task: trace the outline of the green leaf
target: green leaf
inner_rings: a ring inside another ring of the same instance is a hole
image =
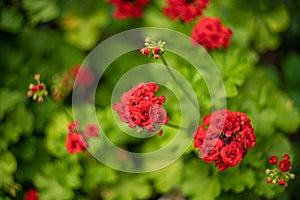
[[[149,183],[144,175],[130,174],[125,174],[121,173],[119,177],[120,177],[120,181],[114,185],[109,186],[107,184],[103,190],[105,195],[106,194],[104,199],[109,200],[127,200],[144,199],[148,199],[151,195],[151,188]]]
[[[74,194],[72,190],[68,188],[64,187],[64,185],[59,183],[58,181],[52,178],[43,176],[41,175],[37,175],[34,182],[39,192],[38,194],[40,199],[49,200],[64,198],[67,199],[72,199],[74,198]]]
[[[16,171],[17,167],[17,162],[15,158],[11,152],[9,151],[5,151],[7,152],[2,152],[0,155],[0,178],[1,176],[0,183],[0,188],[4,185],[12,184],[14,181],[13,173]]]
[[[263,19],[264,19],[268,26],[271,30],[278,33],[283,31],[288,27],[289,23],[289,14],[288,12],[282,4],[277,4],[276,7],[274,6],[270,9]]]
[[[56,0],[25,0],[21,2],[24,9],[28,14],[32,23],[34,25],[40,22],[47,22],[54,19],[54,18],[58,17],[59,13],[58,7],[56,3],[58,1]]]
[[[2,100],[0,106],[0,120],[2,120],[6,112],[8,112],[12,111],[18,102],[19,104],[22,95],[18,92],[16,91],[12,91],[6,88],[1,88],[0,91],[0,99]]]
[[[221,181],[223,190],[227,191],[230,190],[234,191],[235,193],[239,193],[245,190],[246,190],[246,188],[250,189],[254,186],[255,182],[255,174],[253,170],[245,168],[236,168],[238,167],[234,168],[225,170],[227,171],[221,172],[219,176]]]
[[[208,173],[208,164],[203,162],[202,161],[198,159],[187,163],[184,170],[184,178],[181,187],[183,193],[189,195],[190,199],[197,199],[210,200],[214,199],[218,196],[220,195],[222,187],[220,182],[218,178],[215,176],[209,176]]]
[[[68,132],[68,124],[72,122],[70,120],[68,117],[65,113],[59,113],[54,116],[52,121],[50,122],[46,128],[46,137],[45,142],[46,146],[49,151],[49,153],[55,156],[60,157],[66,156],[69,155],[66,149],[65,144],[66,139]]]
[[[22,15],[17,9],[13,8],[4,8],[6,9],[1,9],[0,20],[0,29],[3,29],[10,32],[15,33],[19,31],[21,29],[24,22],[23,16]]]
[[[299,127],[300,121],[300,116],[299,109],[298,109],[294,106],[292,101],[285,96],[281,94],[278,94],[277,100],[276,103],[276,126],[282,130],[283,131],[289,133],[295,133]]]
[[[264,147],[265,147],[265,151],[269,157],[274,155],[279,156],[281,156],[286,153],[291,153],[291,144],[288,139],[284,135],[277,133],[276,133],[266,141]]]
[[[151,179],[154,183],[155,189],[159,192],[163,193],[167,193],[174,189],[176,185],[179,185],[182,178],[182,171],[183,165],[182,160],[178,160],[171,165],[158,171],[152,172],[149,174],[148,174]]]
[[[116,182],[117,180],[117,175],[115,170],[95,161],[96,162],[89,162],[89,163],[85,165],[82,183],[83,188],[86,192],[90,192],[97,189],[99,187],[103,184],[112,184]]]

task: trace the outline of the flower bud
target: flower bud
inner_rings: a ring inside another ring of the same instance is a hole
[[[266,174],[270,174],[271,170],[270,169],[266,169],[265,172]]]
[[[295,174],[290,174],[290,178],[293,179],[295,179]]]
[[[161,50],[160,47],[154,47],[153,51],[154,53],[155,54],[159,54]]]
[[[43,101],[43,97],[39,97],[38,99],[38,103],[42,103]]]
[[[280,180],[278,181],[280,182],[278,182],[280,186],[285,186],[286,184],[286,180],[282,179]]]
[[[40,78],[40,74],[35,74],[34,78],[35,80],[39,80]]]
[[[44,85],[42,84],[38,84],[37,89],[38,90],[40,91],[44,89]]]
[[[272,180],[272,184],[276,184],[278,182],[275,180],[276,179]]]
[[[271,178],[269,177],[266,179],[266,183],[269,184],[272,182]]]

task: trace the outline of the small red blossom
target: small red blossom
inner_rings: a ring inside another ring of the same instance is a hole
[[[269,184],[273,181],[272,180],[269,176],[266,180],[266,183]]]
[[[282,172],[286,172],[290,170],[291,164],[290,160],[284,160],[286,159],[282,160],[278,163],[278,165],[279,167]]]
[[[86,141],[85,143],[84,139],[81,134],[77,133],[73,133],[71,132],[67,135],[66,144],[66,148],[69,153],[72,154],[83,152],[86,148],[87,146]]]
[[[32,93],[36,93],[38,89],[36,85],[32,85],[31,84],[30,89]]]
[[[288,154],[284,154],[283,159],[276,165],[278,161],[278,157],[274,156],[271,156],[269,160],[270,164],[274,165],[274,168],[272,169],[268,169],[264,172],[269,175],[268,179],[270,179],[273,184],[274,184],[278,183],[279,185],[284,187],[288,187],[287,181],[290,179],[295,179],[295,175],[289,172],[291,168],[291,164],[290,157]]]
[[[44,99],[45,98],[43,97],[48,95],[48,91],[47,91],[45,83],[41,82],[39,73],[34,76],[34,80],[36,81],[36,84],[31,83],[30,85],[29,83],[29,91],[27,91],[27,94],[26,94],[28,98],[33,98],[31,99],[36,100],[39,102],[37,103],[42,103]]]
[[[36,189],[32,188],[28,190],[25,194],[23,199],[26,200],[38,200],[39,199],[38,196]]]
[[[252,147],[256,145],[256,138],[254,134],[254,130],[251,125],[250,120],[244,113],[238,112],[232,112],[229,110],[218,110],[211,114],[204,117],[202,122],[199,126],[197,130],[194,134],[194,147],[199,150],[201,159],[209,163],[213,161],[220,171],[227,169],[229,167],[234,167],[242,161],[243,157],[247,154],[247,150],[251,149]]]
[[[161,41],[161,40],[157,42],[153,41],[148,37],[145,40],[145,47],[141,49],[140,48],[140,53],[141,53],[148,56],[153,56],[155,60],[159,58],[159,55],[161,55],[165,52],[164,47],[165,49],[166,42]]]
[[[44,85],[42,84],[38,84],[37,89],[38,91],[39,89],[39,91],[44,89]]]
[[[222,25],[221,20],[218,18],[209,17],[205,17],[198,21],[198,22],[193,28],[191,36],[191,38],[204,47],[209,50],[212,49],[218,49],[222,47],[225,49],[229,46],[230,42],[230,38],[232,35],[232,31],[228,28]]]
[[[134,18],[139,18],[142,16],[143,12],[143,8],[148,5],[150,1],[148,0],[134,0],[130,1],[124,0],[107,0],[107,2],[115,6],[115,10],[113,14],[114,18],[117,19],[125,19],[133,17]]]
[[[190,22],[196,18],[202,15],[202,12],[206,9],[209,2],[209,0],[167,0],[167,4],[163,9],[164,14],[172,20],[176,20],[178,19],[184,22]]]
[[[280,182],[278,182],[280,186],[285,186],[286,184],[286,180],[282,179],[280,180],[278,181]]]
[[[122,122],[128,123],[128,126],[132,128],[136,128],[137,126],[141,128],[145,128],[149,132],[155,132],[156,127],[160,127],[168,122],[167,114],[165,110],[162,105],[165,101],[165,96],[156,97],[155,93],[159,88],[157,84],[151,82],[149,83],[140,83],[128,91],[123,93],[121,97],[121,102],[113,104],[113,109],[117,112]],[[163,132],[159,132],[160,135]]]
[[[141,53],[146,55],[150,55],[151,53],[149,49],[150,48],[142,48],[140,51]]]
[[[286,160],[290,160],[290,156],[288,154],[284,154],[283,159]]]
[[[75,122],[71,122],[68,126],[69,132],[78,132],[79,126],[79,122],[77,121],[73,121]]]
[[[98,137],[99,135],[99,129],[97,125],[95,124],[88,124],[90,125],[86,125],[85,128],[85,134],[84,134],[86,138],[94,137]]]
[[[273,165],[276,165],[278,161],[278,157],[276,156],[271,156],[269,160],[269,163]]]

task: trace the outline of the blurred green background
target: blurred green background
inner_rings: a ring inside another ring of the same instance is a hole
[[[0,0],[0,67],[1,71],[0,92],[0,199],[22,199],[25,192],[30,188],[36,188],[41,200],[60,199],[181,199],[277,199],[282,200],[299,199],[300,175],[300,134],[299,130],[300,118],[300,41],[300,1],[286,0],[258,0],[248,1],[212,0],[203,15],[219,17],[225,25],[232,29],[231,45],[228,49],[209,52],[222,74],[226,89],[228,109],[245,112],[251,118],[257,137],[257,145],[236,168],[218,172],[212,164],[203,163],[191,146],[180,159],[166,168],[155,172],[140,174],[132,174],[116,171],[103,165],[84,153],[71,155],[65,150],[65,140],[67,133],[67,126],[71,121],[63,110],[71,113],[71,94],[61,101],[51,101],[51,93],[42,105],[30,100],[26,96],[28,86],[33,80],[34,74],[39,73],[51,92],[54,77],[82,62],[85,57],[99,42],[122,31],[138,27],[151,26],[169,28],[190,35],[194,22],[187,24],[167,19],[161,11],[166,1],[154,0],[145,8],[142,18],[136,19],[115,20],[112,16],[113,6],[103,0]],[[118,128],[114,125],[110,102],[111,90],[119,77],[135,63],[147,63],[150,59],[136,54],[130,54],[115,61],[105,74],[102,83],[107,89],[96,98],[97,111],[104,119],[104,128],[111,130],[111,139],[121,147],[140,151],[154,149],[170,139],[174,129],[166,127],[162,137],[139,143],[128,137],[120,137]],[[268,162],[269,156],[274,155],[281,157],[285,153],[292,155],[292,172],[296,174],[296,180],[290,182],[287,190],[278,186],[266,184],[264,170],[269,167]],[[203,80],[197,76],[176,56],[165,53],[166,59],[191,82],[193,88],[202,88],[201,94],[197,93],[203,115],[208,114],[211,108],[209,95]],[[166,106],[175,124],[180,118],[176,105],[166,102]],[[177,101],[170,96],[169,102]]]

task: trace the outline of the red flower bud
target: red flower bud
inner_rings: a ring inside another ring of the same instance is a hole
[[[266,183],[269,184],[272,182],[271,178],[269,177],[266,179]]]
[[[32,85],[30,88],[30,90],[33,92],[31,93],[36,93],[37,89],[37,86],[36,85]]]
[[[284,154],[283,158],[285,159],[283,160],[289,160],[290,158],[291,157],[287,154]]]
[[[278,181],[280,182],[278,182],[280,186],[285,186],[286,184],[286,180],[282,179],[280,180]]]
[[[278,157],[276,156],[271,156],[269,160],[270,164],[275,165],[276,165],[278,161]]]
[[[160,47],[154,47],[153,51],[154,53],[155,54],[159,54],[161,50]]]
[[[38,84],[37,88],[39,91],[44,89],[44,85],[42,84]]]

